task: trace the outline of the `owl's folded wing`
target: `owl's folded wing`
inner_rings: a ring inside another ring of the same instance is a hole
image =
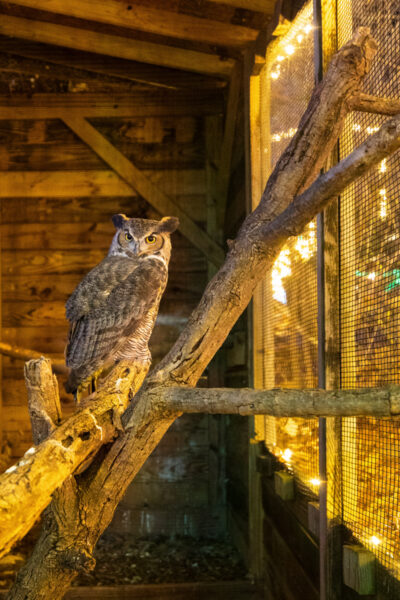
[[[167,271],[160,261],[147,259],[141,262],[124,280],[119,283],[107,294],[102,304],[93,303],[91,309],[78,319],[72,323],[66,353],[66,359],[67,365],[73,368],[77,368],[87,363],[99,363],[117,348],[122,339],[129,337],[140,324],[141,320],[154,305],[159,295],[164,289],[167,279]]]
[[[89,272],[81,281],[66,302],[66,313],[67,319],[74,323],[82,317],[91,313],[105,304],[110,293],[134,271],[138,266],[136,262],[127,258],[115,256],[107,257]]]

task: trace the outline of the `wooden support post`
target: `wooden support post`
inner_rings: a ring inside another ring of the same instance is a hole
[[[370,595],[375,593],[375,571],[376,559],[374,554],[361,546],[357,545],[343,545],[343,580],[344,584],[354,590],[360,595]]]
[[[146,200],[162,215],[172,215],[179,218],[181,231],[214,265],[218,266],[223,262],[224,253],[219,245],[214,242],[200,227],[196,225],[176,203],[156,186],[128,159],[96,129],[84,117],[71,117],[66,113],[63,118],[64,122],[121,177]]]

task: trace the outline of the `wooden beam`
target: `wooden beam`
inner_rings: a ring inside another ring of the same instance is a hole
[[[91,170],[87,171],[0,171],[0,198],[49,198],[100,197],[117,196],[134,198],[135,194],[130,185],[128,184],[112,170]],[[176,195],[206,194],[205,170],[199,169],[197,170],[167,170],[143,171],[144,175],[155,185],[159,186],[164,193]]]
[[[210,20],[176,12],[138,5],[130,0],[109,0],[100,4],[91,0],[41,0],[13,0],[7,4],[32,8],[70,17],[78,18],[131,29],[159,35],[215,45],[217,43],[222,46],[242,46],[256,39],[258,34],[258,30],[223,22]]]
[[[119,58],[110,57],[102,55],[38,43],[25,41],[23,44],[17,39],[0,36],[0,51],[27,58],[43,61],[46,65],[51,64],[66,66],[72,68],[109,76],[115,78],[142,83],[155,87],[168,89],[193,88],[204,90],[226,87],[226,81],[218,78],[205,76],[199,74],[176,70]]]
[[[232,58],[224,60],[216,55],[169,46],[136,40],[130,38],[100,33],[89,30],[23,18],[2,14],[0,21],[0,33],[6,35],[29,40],[62,46],[109,56],[180,69],[220,77],[229,77],[235,62]]]
[[[274,13],[275,0],[208,0],[211,2],[219,4],[224,4],[232,7],[245,9],[258,12],[262,12],[271,15]]]
[[[20,360],[27,361],[34,359],[39,359],[43,357],[42,353],[32,350],[10,345],[4,342],[0,342],[0,355],[9,356]],[[52,370],[56,373],[64,374],[69,372],[68,368],[65,364],[65,360],[52,357],[51,362]]]
[[[120,176],[159,212],[163,215],[173,215],[178,217],[180,221],[180,231],[217,266],[224,261],[224,252],[200,227],[196,225],[180,207],[168,196],[157,187],[98,131],[88,121],[81,117],[71,117],[68,112],[63,118],[64,122]]]
[[[223,112],[222,96],[220,92],[208,92],[204,95],[200,93],[196,98],[192,91],[166,92],[159,94],[144,94],[143,90],[129,95],[112,95],[88,93],[42,94],[36,94],[29,98],[25,96],[0,96],[0,119],[57,119],[67,112],[72,116],[84,116],[89,118],[116,117],[174,116],[219,114]]]
[[[242,84],[242,70],[239,64],[234,69],[230,82],[223,139],[222,143],[220,160],[217,179],[217,197],[218,201],[217,210],[217,220],[219,228],[223,231],[226,211],[230,177],[233,147],[235,137],[237,114],[238,110],[240,93]]]

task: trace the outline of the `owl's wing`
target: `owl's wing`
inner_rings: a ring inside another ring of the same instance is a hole
[[[66,352],[66,362],[69,367],[77,368],[87,363],[100,363],[111,351],[117,347],[122,338],[129,337],[130,333],[134,331],[141,318],[152,308],[159,294],[164,290],[167,279],[167,269],[156,259],[141,260],[135,269],[109,292],[101,305],[97,304],[72,324]]]
[[[105,303],[110,293],[136,269],[138,263],[133,260],[124,257],[112,256],[106,258],[89,272],[81,281],[66,302],[66,315],[68,320],[75,322],[99,308]]]

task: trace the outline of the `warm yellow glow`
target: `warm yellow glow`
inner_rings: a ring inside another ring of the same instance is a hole
[[[378,537],[374,536],[372,536],[369,540],[369,541],[372,545],[377,546],[381,544],[382,542]]]
[[[387,159],[383,159],[380,164],[379,171],[381,173],[385,173],[387,170]]]
[[[281,62],[286,58],[282,55],[278,55],[277,57],[277,61],[280,62]]]
[[[291,460],[293,453],[289,448],[286,448],[282,453],[282,457],[285,462],[289,463]]]
[[[358,132],[361,131],[361,125],[359,124],[353,124],[352,128],[353,130]]]
[[[317,487],[320,486],[321,482],[322,481],[318,478],[312,478],[310,481],[310,482],[312,485]]]
[[[307,228],[302,235],[298,236],[295,244],[294,248],[299,254],[302,260],[306,261],[310,259],[314,255],[316,251],[316,235],[315,222],[310,222]]]
[[[310,33],[312,29],[312,25],[311,24],[307,24],[304,28],[304,32],[307,34],[309,34]]]
[[[366,132],[370,135],[376,132],[380,129],[377,125],[376,127],[368,127],[366,128]]]
[[[380,204],[379,217],[383,220],[387,218],[388,208],[388,204],[386,194],[386,189],[380,189],[379,193],[381,197]]]
[[[297,131],[297,128],[291,128],[291,129],[277,133],[271,135],[271,140],[274,142],[279,142],[283,139],[289,139],[293,137]]]
[[[283,284],[283,279],[291,274],[292,272],[291,268],[290,251],[287,247],[281,251],[274,264],[271,277],[272,283],[273,298],[278,301],[282,303],[286,303],[286,293]]]
[[[372,272],[370,273],[369,273],[367,278],[370,280],[374,281],[376,277],[376,273]]]
[[[295,46],[294,48],[293,44],[287,44],[285,47],[285,51],[287,55],[293,55],[295,51]]]
[[[280,73],[277,71],[273,71],[275,72],[271,72],[271,78],[275,80],[279,78]]]
[[[303,40],[303,35],[299,34],[296,39],[298,40],[296,41],[300,44]]]

